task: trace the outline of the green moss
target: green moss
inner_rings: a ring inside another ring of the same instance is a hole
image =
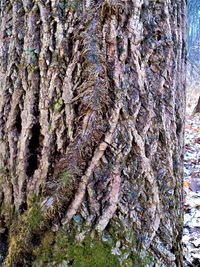
[[[95,266],[98,267],[115,267],[120,266],[119,263],[118,259],[116,255],[112,255],[110,247],[99,239],[91,239],[90,237],[86,237],[82,243],[76,243],[78,244],[71,243],[68,248],[68,256],[71,262],[72,260],[73,262],[73,267],[91,267]]]
[[[38,267],[43,267],[45,263],[46,265],[51,257],[52,259],[52,245],[54,242],[55,236],[53,232],[52,231],[48,231],[45,235],[41,242],[41,245],[35,249],[34,248],[33,254],[36,258],[35,262],[34,262],[33,266]]]
[[[77,236],[81,233],[86,232],[82,218],[78,213],[71,224],[71,231],[68,232],[62,228],[57,232],[55,234],[49,227],[45,225],[45,219],[42,212],[39,200],[33,195],[29,200],[28,211],[21,215],[14,225],[12,226],[9,241],[9,251],[5,262],[4,267],[14,266],[19,263],[26,267],[25,261],[35,259],[31,266],[36,267],[57,267],[61,264],[66,263],[62,266],[83,267],[131,267],[135,266],[139,267],[143,267],[152,262],[151,255],[143,250],[137,250],[137,239],[133,231],[123,225],[120,221],[112,220],[106,231],[102,236],[90,234],[86,234],[84,239],[81,242],[77,240]],[[32,259],[30,258],[26,259],[24,255],[31,255]],[[39,243],[35,242],[35,237],[39,238]],[[66,174],[63,181],[67,180],[68,174]]]
[[[29,205],[30,205],[27,211],[24,213],[20,215],[21,214],[18,214],[18,218],[16,218],[11,227],[11,232],[17,236],[15,237],[24,235],[29,236],[29,234],[33,234],[35,232],[39,231],[43,226],[45,224],[44,219],[43,212],[41,208],[41,206],[39,202],[35,202],[31,203],[30,201]]]
[[[27,227],[30,232],[33,231],[40,229],[43,223],[43,213],[40,204],[36,203],[28,210],[27,216],[26,214]]]
[[[12,222],[12,218],[14,213],[14,206],[9,202],[3,201],[0,206],[0,214],[3,215],[7,226],[10,226]]]
[[[30,201],[28,211],[22,214],[16,214],[18,215],[12,223],[10,228],[9,245],[9,250],[3,266],[6,267],[14,266],[20,263],[20,266],[26,266],[31,259],[28,255],[31,255],[34,247],[35,238],[38,236],[39,238],[40,231],[45,224],[43,215],[39,200],[37,203],[37,198],[33,196],[32,200]]]
[[[57,266],[61,263],[67,258],[68,240],[66,233],[65,234],[63,230],[59,230],[55,235],[52,231],[48,231],[45,235],[39,247],[37,247],[34,251],[35,260],[33,264],[33,267],[53,266]]]
[[[75,237],[75,230],[69,233],[62,229],[55,234],[50,232],[46,234],[42,241],[40,246],[35,251],[36,260],[33,265],[35,267],[41,267],[45,266],[52,267],[56,267],[63,263],[67,264],[74,267],[131,267],[135,266],[139,267],[143,267],[153,262],[151,255],[147,252],[134,250],[136,242],[135,236],[132,231],[126,231],[122,228],[118,228],[118,223],[115,229],[113,228],[112,236],[108,231],[102,237],[98,236],[92,237],[89,233],[80,243]],[[124,245],[124,240],[128,244]],[[118,239],[120,234],[120,239]]]
[[[59,184],[60,187],[66,187],[69,183],[71,177],[71,173],[70,175],[69,171],[65,170],[67,171],[64,171],[60,177]]]
[[[54,111],[58,111],[57,112],[61,110],[63,106],[64,102],[62,98],[59,98],[55,99],[55,100],[51,106],[50,108]]]
[[[44,220],[45,220],[43,212],[41,206],[40,201],[37,195],[35,194],[30,194],[28,198],[28,209],[25,213],[21,215],[20,220],[22,221],[27,232],[33,232],[39,230],[44,224]]]
[[[65,260],[66,260],[67,253],[68,249],[68,242],[69,244],[68,238],[65,231],[61,229],[61,230],[58,231],[55,238],[55,243],[53,247],[52,257],[54,262],[57,264],[61,263]]]
[[[114,267],[121,266],[116,255],[112,255],[110,246],[109,246],[97,238],[93,239],[89,236],[85,238],[82,242],[75,241],[75,238],[70,237],[61,229],[56,235],[54,240],[49,232],[44,238],[41,244],[35,252],[36,259],[33,266],[37,267],[50,266],[57,266],[64,261],[72,263],[73,261],[73,267]]]

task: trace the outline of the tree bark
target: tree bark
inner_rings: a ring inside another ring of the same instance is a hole
[[[0,77],[1,83],[0,102],[1,191],[0,250],[2,266],[65,266],[114,266],[183,266],[181,242],[183,220],[182,201],[184,112],[185,107],[185,0],[155,1],[149,0],[119,1],[107,0],[97,1],[17,0],[13,1],[1,0],[0,13],[0,48],[1,64]],[[82,253],[83,247],[87,253]]]

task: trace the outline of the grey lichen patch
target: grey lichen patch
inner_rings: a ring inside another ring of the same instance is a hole
[[[144,267],[150,264],[154,261],[150,253],[144,249],[142,248],[138,248],[138,240],[136,235],[133,229],[128,228],[124,225],[118,220],[112,220],[108,228],[106,236],[108,237],[108,241],[105,241],[110,243],[112,248],[112,252],[114,255],[118,255],[118,261],[119,261],[121,265],[119,266],[125,266],[130,267],[135,266],[140,267]],[[101,238],[105,239],[105,233]]]
[[[35,50],[35,49],[30,47],[25,50],[27,56],[31,57],[31,58],[35,57],[35,53],[36,55]]]
[[[75,223],[80,224],[83,222],[83,219],[81,215],[79,214],[77,214],[73,216],[73,219]]]
[[[69,0],[71,1],[67,1],[67,8],[73,11],[81,11],[83,8],[83,1],[81,0]]]
[[[28,63],[31,64],[35,64],[37,60],[38,56],[38,52],[35,48],[29,47],[26,49],[25,48],[25,53],[27,60]]]

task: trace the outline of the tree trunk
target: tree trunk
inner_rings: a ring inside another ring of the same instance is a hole
[[[200,96],[198,100],[198,101],[193,111],[193,115],[198,114],[196,113],[200,113]]]
[[[13,1],[1,0],[0,15],[0,48],[1,64],[0,77],[1,81],[0,104],[1,189],[0,198],[1,207],[0,228],[0,250],[2,266],[79,266],[115,267],[120,266],[183,266],[181,243],[183,216],[182,208],[183,148],[185,93],[185,0],[159,1],[145,0],[121,1],[105,0],[99,1],[17,0]]]

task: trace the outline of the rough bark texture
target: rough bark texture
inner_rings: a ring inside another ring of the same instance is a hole
[[[1,64],[0,75],[1,84],[0,99],[1,194],[0,243],[1,260],[4,266],[59,266],[59,259],[54,257],[60,231],[69,238],[74,238],[78,243],[85,238],[85,243],[90,248],[89,240],[95,244],[98,249],[105,245],[107,249],[100,250],[111,253],[112,259],[104,265],[100,260],[92,266],[183,266],[181,246],[182,224],[182,177],[184,117],[185,101],[185,1],[141,0],[63,1],[51,0],[0,0],[0,60]],[[60,259],[70,266],[91,266],[78,263],[77,254],[73,252],[68,241],[66,245],[67,251]],[[45,242],[53,248],[47,258],[41,256]],[[76,250],[81,253],[81,246]]]

